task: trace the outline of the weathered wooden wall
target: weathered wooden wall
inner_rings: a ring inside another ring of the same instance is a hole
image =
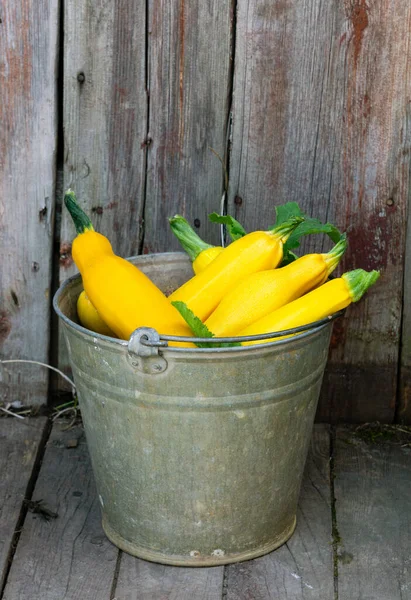
[[[59,16],[58,11],[59,0],[21,0],[17,2],[0,0],[0,261],[0,358],[30,359],[49,362],[51,274],[55,193],[55,170],[57,139],[57,81]],[[32,404],[45,403],[47,396],[48,370],[39,367],[14,364],[0,367],[0,402],[18,400]]]
[[[262,227],[273,219],[275,202],[298,201],[310,215],[333,222],[348,232],[349,248],[341,266],[344,271],[354,268],[381,269],[381,280],[358,305],[350,308],[345,318],[336,323],[318,417],[327,420],[365,421],[375,419],[389,421],[394,418],[396,404],[402,307],[404,251],[410,164],[410,136],[407,119],[411,98],[409,71],[411,52],[407,41],[410,34],[411,5],[405,0],[324,2],[313,0],[274,2],[267,0],[239,1],[235,68],[230,210],[248,227]],[[322,242],[312,238],[305,249],[321,249]]]
[[[84,208],[90,212],[97,228],[110,237],[115,251],[124,256],[175,249],[179,247],[168,226],[167,218],[179,210],[193,220],[198,218],[206,236],[212,229],[217,242],[217,227],[207,225],[207,214],[218,207],[222,192],[222,167],[210,148],[224,155],[229,108],[232,20],[231,0],[185,1],[122,2],[117,5],[101,0],[74,0],[65,4],[65,84],[64,88],[65,184],[74,188]],[[61,279],[75,272],[69,249],[75,232],[70,218],[63,210],[61,253]]]
[[[177,249],[178,243],[169,229],[167,218],[177,212],[184,213],[192,222],[198,218],[201,233],[218,241],[218,228],[207,223],[207,214],[219,207],[223,186],[223,169],[210,147],[224,156],[229,109],[232,20],[231,0],[190,1],[122,2],[117,7],[102,0],[73,1],[65,3],[64,94],[65,163],[64,172],[65,187],[73,186],[83,207],[92,215],[96,228],[110,237],[115,251],[123,256]],[[74,230],[70,216],[63,209],[60,251],[60,280],[76,272],[70,253]],[[61,369],[68,371],[64,343],[60,340]]]
[[[411,293],[404,271],[410,164],[409,110],[411,105],[410,58],[411,7],[407,0],[227,0],[111,1],[74,0],[64,3],[64,187],[72,186],[98,229],[111,237],[115,251],[124,256],[179,248],[169,231],[167,217],[179,211],[195,224],[201,236],[215,244],[219,238],[218,227],[207,222],[207,213],[219,209],[224,183],[223,170],[212,149],[225,158],[229,171],[228,209],[248,230],[272,224],[276,203],[298,201],[306,212],[348,231],[350,246],[341,268],[380,268],[383,276],[375,287],[336,324],[318,415],[319,420],[390,421],[397,417],[410,420],[411,358],[411,312],[403,307],[403,293],[409,304]],[[49,301],[38,291],[49,286],[51,251],[51,203],[45,224],[35,203],[45,196],[53,203],[55,144],[55,73],[58,20],[56,0],[44,0],[36,7],[26,0],[23,8],[7,8],[0,15],[8,35],[0,39],[4,67],[0,73],[6,94],[6,122],[12,125],[0,132],[3,198],[15,198],[14,210],[0,213],[0,243],[9,255],[2,282],[2,354],[41,356],[47,356]],[[60,281],[75,272],[70,253],[74,230],[64,208],[59,242]],[[329,248],[329,241],[314,236],[304,244],[305,251]],[[25,257],[41,248],[41,268],[33,274]],[[19,207],[23,215],[25,244],[12,228]],[[33,21],[16,46],[11,27],[20,27]],[[39,32],[36,19],[42,16],[48,25]],[[27,272],[16,278],[22,263]],[[63,350],[59,364],[67,368]],[[46,382],[37,376],[43,394]],[[411,252],[408,248],[408,272],[411,267]],[[32,100],[22,106],[27,93]],[[32,51],[39,55],[30,63]]]
[[[401,342],[401,361],[400,366],[399,389],[397,420],[409,423],[411,423],[411,275],[411,218],[408,219],[407,234],[406,255],[404,269],[404,284],[403,307],[403,320]],[[410,199],[408,205],[410,212],[411,208]]]

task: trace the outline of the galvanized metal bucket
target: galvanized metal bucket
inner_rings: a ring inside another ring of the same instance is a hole
[[[76,302],[83,285],[78,275],[65,282],[55,295],[54,307],[61,320],[78,394],[102,512],[103,529],[113,543],[130,554],[159,563],[190,566],[220,565],[253,558],[274,550],[291,536],[295,527],[298,496],[329,345],[331,322],[325,322],[308,331],[279,341],[249,347],[208,349],[163,347],[166,343],[152,330],[137,330],[128,342],[94,334],[77,324]],[[130,258],[165,292],[170,292],[192,276],[190,263],[183,253],[167,253]]]

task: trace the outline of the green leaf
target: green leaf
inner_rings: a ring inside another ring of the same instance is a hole
[[[299,247],[300,243],[300,238],[305,235],[323,233],[328,235],[335,244],[340,241],[342,234],[335,226],[329,223],[323,224],[317,219],[311,218],[306,218],[293,232],[288,239],[284,246],[286,251]]]
[[[275,227],[290,219],[291,217],[298,216],[304,217],[305,216],[296,202],[288,202],[288,203],[281,205],[275,207],[276,218]]]
[[[334,243],[340,241],[342,234],[335,226],[330,223],[323,224],[317,219],[305,216],[297,202],[289,202],[275,207],[276,217],[276,222],[270,229],[282,224],[292,217],[304,217],[305,221],[298,225],[285,243],[283,251],[284,255],[280,267],[282,267],[296,260],[299,257],[291,250],[299,247],[301,237],[311,234],[318,234],[320,233],[328,235]],[[226,225],[232,240],[238,239],[247,234],[239,222],[229,215],[224,216],[217,213],[211,213],[209,216],[210,221]]]
[[[305,235],[322,233],[329,236],[334,243],[340,241],[342,234],[335,226],[330,223],[323,224],[317,219],[306,216],[301,210],[297,202],[289,202],[285,204],[275,207],[276,215],[276,220],[275,227],[294,216],[302,216],[306,218],[292,233],[284,245],[283,251],[284,255],[280,267],[286,266],[299,257],[290,250],[300,247],[300,238]]]
[[[226,226],[232,241],[234,241],[246,235],[246,232],[240,223],[230,215],[220,215],[214,211],[213,213],[209,214],[209,220],[212,222],[222,224]]]
[[[176,308],[187,323],[193,332],[195,337],[210,338],[215,337],[213,333],[208,328],[191,310],[183,301],[172,301],[171,304]],[[231,347],[240,346],[240,343],[214,344],[197,342],[196,345],[201,348]]]
[[[181,315],[185,320],[193,332],[195,337],[199,337],[208,338],[214,337],[214,333],[210,332],[206,325],[193,313],[184,302],[180,301],[172,301],[171,304],[178,310]],[[210,344],[197,343],[196,345],[200,347],[209,347]]]

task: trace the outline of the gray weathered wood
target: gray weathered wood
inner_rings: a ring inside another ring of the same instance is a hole
[[[345,57],[339,57],[334,47],[343,19],[336,2],[323,3],[318,0],[275,2],[267,0],[241,0],[238,7],[234,79],[233,138],[230,171],[230,208],[249,230],[256,228],[265,229],[274,222],[276,205],[289,201],[296,201],[319,218],[326,218],[331,173],[329,162],[339,144],[340,131],[333,124],[333,118],[341,114],[341,96],[327,96],[329,90],[342,93],[343,85],[338,67]]]
[[[296,2],[272,2],[268,0],[242,0],[238,5],[234,84],[233,139],[230,174],[231,186],[229,209],[248,229],[266,227],[274,221],[274,204],[297,200],[309,214],[335,223],[349,234],[350,248],[342,265],[343,271],[358,267],[383,270],[383,278],[358,306],[352,307],[333,338],[330,367],[326,375],[320,417],[352,420],[392,420],[394,416],[401,307],[406,205],[409,185],[410,141],[407,117],[410,88],[408,71],[411,49],[408,43],[411,7],[407,0],[325,2],[308,0]],[[304,246],[306,250],[321,250],[324,241],[312,239]]]
[[[223,186],[223,169],[210,147],[225,156],[228,119],[231,57],[232,0],[187,3],[179,1],[148,3],[149,24],[146,24],[146,2],[123,3],[117,7],[109,3],[76,0],[65,4],[65,105],[64,114],[65,136],[65,187],[71,185],[77,193],[81,204],[91,215],[95,227],[111,239],[115,251],[123,256],[137,255],[144,237],[144,252],[178,249],[179,245],[169,228],[167,217],[179,211],[191,219],[200,218],[200,234],[218,241],[219,227],[207,223],[207,213],[219,209]],[[76,272],[71,256],[71,243],[75,235],[71,219],[63,207],[60,253],[60,280]],[[69,371],[66,349],[61,339],[59,365],[64,370]]]
[[[209,600],[221,600],[223,591],[223,579],[224,567],[202,568],[188,568],[167,566],[144,561],[123,553],[122,555],[118,581],[115,591],[115,600],[190,600],[194,599]]]
[[[198,218],[198,233],[213,244],[219,242],[219,227],[208,222],[207,214],[219,210],[224,183],[221,164],[210,148],[225,157],[229,108],[233,0],[194,0],[190,2],[183,0],[149,0],[149,65],[150,113],[149,136],[151,140],[148,152],[144,247],[144,253],[180,249],[169,227],[167,218],[176,213],[183,214],[192,224]]]
[[[401,344],[400,359],[399,400],[397,417],[400,422],[411,424],[411,220],[410,216],[411,212],[411,198],[408,207],[407,233],[406,236],[406,251],[404,267],[404,274],[403,318],[402,327]]]
[[[65,188],[72,186],[81,205],[89,214],[96,229],[110,238],[114,251],[124,256],[137,254],[139,248],[145,172],[145,142],[147,129],[147,99],[145,79],[145,44],[146,32],[145,1],[114,3],[103,0],[76,0],[65,3],[65,63],[64,68]],[[70,251],[75,232],[71,218],[63,207],[60,258],[62,280],[75,272]]]
[[[272,600],[285,597],[290,600],[329,600],[333,598],[334,582],[333,571],[330,478],[329,468],[330,460],[329,427],[324,425],[316,425],[314,431],[311,446],[306,465],[297,515],[297,528],[290,540],[277,550],[261,558],[228,567],[227,588],[227,600],[245,600],[251,598],[262,600]]]
[[[115,252],[125,257],[138,254],[142,236],[145,179],[148,102],[146,87],[146,0],[116,3],[103,0],[74,0],[65,3],[64,90],[64,189],[71,186],[76,193],[80,204],[91,218],[96,230],[108,236]],[[74,225],[67,211],[63,206],[60,248],[60,282],[77,272],[71,256],[71,245],[75,235]],[[59,365],[64,371],[69,372],[68,357],[62,338],[59,345]]]
[[[9,554],[12,549],[16,527],[18,523],[29,484],[47,421],[44,417],[29,421],[29,425],[16,418],[0,418],[0,589],[1,591],[8,564]]]
[[[55,163],[57,139],[57,114],[58,0],[25,0],[17,3],[3,1],[0,6],[0,79],[1,109],[0,152],[0,358],[21,358],[48,361],[49,336],[51,267],[54,213],[55,175]],[[47,395],[48,373],[41,369],[15,365],[1,373],[0,400],[18,400],[32,404],[45,403]]]
[[[340,538],[338,573],[338,600],[352,600],[358,598],[377,600],[411,600],[411,564],[410,551],[411,525],[411,448],[392,443],[368,444],[353,436],[348,428],[338,428],[335,457],[335,488],[337,527]]]
[[[346,18],[349,26],[347,36],[342,43],[346,60],[346,73],[343,135],[339,165],[333,179],[332,205],[329,216],[349,233],[349,248],[343,264],[344,270],[358,267],[381,270],[382,278],[359,304],[351,308],[345,321],[334,335],[330,369],[325,379],[323,402],[331,405],[329,414],[345,420],[362,421],[378,420],[387,422],[394,418],[396,400],[403,285],[403,267],[406,219],[410,180],[410,131],[407,123],[411,88],[408,74],[411,49],[407,41],[411,25],[411,4],[402,0],[368,3],[364,0],[346,8]]]
[[[55,425],[48,443],[37,483],[33,495],[34,502],[41,500],[44,506],[59,515],[47,521],[39,514],[28,512],[6,587],[4,600],[63,600],[109,600],[118,551],[106,538],[101,528],[99,505],[82,428],[76,428],[62,433],[59,426]]]

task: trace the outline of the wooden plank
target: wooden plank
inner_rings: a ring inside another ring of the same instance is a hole
[[[295,200],[319,218],[326,218],[331,173],[330,160],[338,146],[340,133],[333,125],[333,118],[339,118],[341,97],[335,94],[343,91],[339,67],[343,60],[334,47],[339,31],[344,24],[337,2],[324,3],[319,0],[306,0],[287,2],[271,2],[267,0],[246,0],[238,4],[234,78],[233,135],[230,168],[230,185],[229,210],[249,229],[265,229],[274,222],[276,204]],[[328,139],[324,140],[324,128],[328,134]],[[331,107],[335,110],[333,115],[329,115]],[[328,97],[331,90],[334,94]]]
[[[411,307],[411,208],[411,200],[409,200],[408,212],[406,242],[406,252],[404,266],[404,282],[403,305],[403,317],[401,338],[400,361],[399,393],[397,417],[397,421],[411,425]]]
[[[146,205],[145,218],[144,253],[181,249],[168,226],[168,218],[176,213],[183,214],[192,223],[196,222],[198,234],[212,243],[219,243],[219,227],[208,222],[207,215],[219,209],[224,184],[222,166],[210,148],[225,157],[229,105],[233,0],[194,0],[190,2],[183,0],[149,0],[149,55],[150,117]]]
[[[33,497],[34,501],[41,501],[42,505],[59,516],[46,521],[40,514],[29,512],[27,516],[10,572],[3,600],[14,600],[30,598],[30,600],[84,600],[109,600],[116,566],[118,551],[106,538],[101,527],[99,506],[83,431],[80,427],[64,431],[55,425],[48,443]]]
[[[334,336],[329,368],[324,380],[324,391],[319,414],[324,419],[363,420],[367,419],[392,420],[394,416],[401,309],[405,222],[410,166],[410,133],[407,123],[410,89],[408,67],[410,56],[409,38],[411,7],[406,0],[335,2],[304,0],[297,2],[271,2],[267,0],[248,0],[238,4],[235,64],[232,155],[230,169],[230,211],[249,229],[266,227],[274,221],[274,204],[297,200],[307,212],[323,220],[330,220],[349,233],[350,248],[342,265],[343,271],[354,268],[381,269],[384,277],[358,306],[352,307]],[[325,242],[314,239],[303,245],[306,251],[320,250]],[[345,386],[349,380],[361,381],[362,385]]]
[[[349,35],[344,41],[347,69],[345,92],[344,123],[340,163],[339,181],[335,180],[334,198],[344,198],[344,202],[335,202],[330,215],[349,235],[349,248],[342,266],[344,270],[352,268],[378,269],[382,271],[382,278],[360,303],[350,309],[343,327],[336,331],[333,340],[330,369],[325,378],[324,399],[332,398],[331,415],[336,419],[360,422],[374,420],[389,422],[394,418],[396,401],[403,286],[403,270],[406,218],[410,180],[410,132],[407,124],[411,83],[408,66],[411,56],[411,50],[408,42],[411,26],[411,5],[404,0],[391,0],[387,2],[356,2],[346,14],[349,25]]]
[[[2,3],[0,29],[0,84],[2,104],[2,125],[0,132],[0,263],[0,358],[16,358],[48,361],[50,304],[51,260],[53,236],[57,123],[57,104],[56,97],[58,50],[58,0],[26,0],[16,3],[10,2]],[[32,404],[45,403],[47,395],[48,372],[38,368],[13,365],[12,369],[3,370],[0,391],[0,401],[19,401]]]
[[[411,448],[388,442],[382,444],[366,443],[353,436],[349,429],[340,427],[337,431],[335,459],[335,488],[337,525],[340,538],[338,573],[338,600],[351,600],[355,598],[371,598],[375,600],[405,600],[411,598],[411,562],[409,548],[411,532]]]
[[[334,593],[334,578],[333,571],[330,478],[330,450],[329,427],[325,425],[316,425],[314,430],[311,446],[305,470],[297,516],[297,528],[290,540],[277,550],[263,557],[228,567],[227,582],[227,600],[245,600],[251,598],[262,600],[272,600],[285,597],[289,600],[330,600]]]
[[[92,216],[96,229],[109,236],[115,251],[123,256],[136,255],[141,248],[145,228],[144,252],[181,249],[169,229],[167,217],[182,211],[192,222],[199,217],[201,235],[213,231],[212,240],[218,241],[219,227],[205,224],[207,213],[219,209],[223,183],[222,169],[210,146],[224,156],[229,105],[232,0],[187,3],[180,1],[150,3],[147,12],[144,0],[122,4],[115,8],[113,3],[76,0],[65,4],[65,187],[71,185],[77,193],[81,204]],[[67,212],[63,207],[60,252],[60,280],[77,272],[70,256],[74,229]],[[59,364],[63,371],[69,372],[68,359],[63,340],[60,340]],[[146,172],[146,151],[149,163]]]
[[[0,418],[0,527],[0,592],[2,589],[5,577],[7,572],[10,554],[13,549],[14,537],[23,507],[23,502],[26,497],[27,491],[30,491],[30,482],[38,453],[41,445],[47,419],[43,418],[29,421],[29,425],[16,418]]]
[[[193,599],[210,600],[221,600],[223,591],[223,579],[224,567],[197,568],[174,567],[151,563],[138,559],[126,554],[122,554],[121,564],[115,594],[116,600],[189,600]]]
[[[146,84],[146,0],[116,3],[103,0],[74,0],[65,3],[64,72],[64,129],[65,133],[64,170],[64,189],[73,188],[83,209],[89,214],[96,230],[108,236],[115,252],[125,257],[138,254],[142,238],[145,177],[148,106]],[[60,251],[60,282],[77,272],[71,256],[71,243],[75,236],[74,225],[64,206],[62,212]],[[59,349],[59,365],[63,371],[70,372],[65,342],[60,338]]]
[[[75,190],[81,205],[90,215],[97,230],[109,237],[115,251],[123,256],[136,255],[139,248],[145,172],[145,142],[147,130],[147,98],[145,80],[145,45],[146,29],[144,0],[114,4],[105,0],[76,0],[65,3],[64,89],[65,99],[64,119],[65,137],[65,190],[69,185]],[[70,250],[75,233],[71,218],[63,208],[60,256],[61,280],[74,273]]]

